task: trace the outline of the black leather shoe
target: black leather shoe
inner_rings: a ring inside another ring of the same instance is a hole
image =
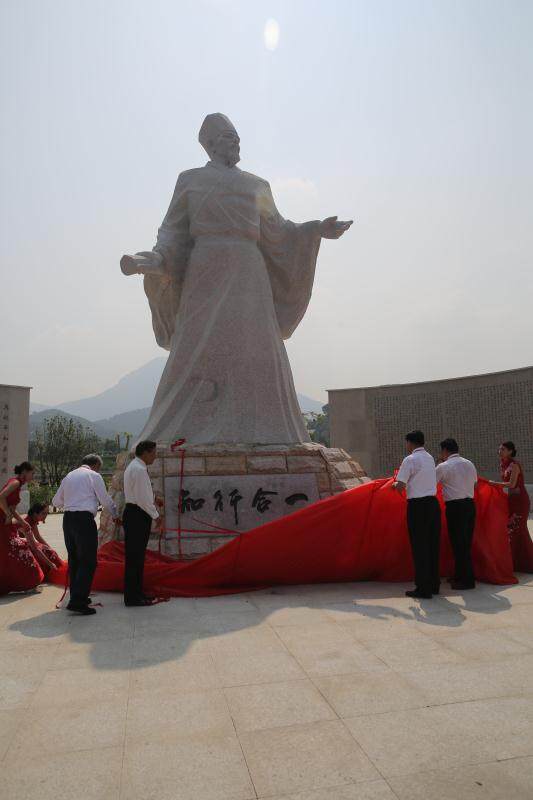
[[[454,590],[463,591],[467,590],[471,590],[475,588],[475,585],[471,585],[458,582],[452,580],[451,584],[451,588]]]
[[[96,614],[96,610],[88,606],[74,606],[70,604],[66,606],[68,610],[78,614],[87,616]]]
[[[423,599],[432,599],[433,595],[431,594],[422,593],[417,590],[409,590],[404,593],[407,597]]]
[[[124,601],[125,606],[130,607],[139,607],[150,606],[154,605],[153,600],[146,598],[140,598],[136,600],[132,600]]]

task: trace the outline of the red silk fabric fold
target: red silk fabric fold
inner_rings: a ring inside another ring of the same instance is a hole
[[[146,554],[144,590],[162,597],[179,596],[206,596],[242,592],[279,584],[300,584],[361,581],[410,581],[414,575],[406,523],[406,499],[390,488],[392,480],[380,479],[316,503],[294,513],[247,532],[211,553],[194,561],[180,562],[150,550]],[[513,575],[511,551],[507,531],[508,503],[502,490],[481,479],[476,490],[477,519],[473,547],[473,560],[477,579],[493,584],[512,584],[518,581]],[[100,548],[93,589],[101,591],[123,591],[124,548],[122,543],[112,542]],[[442,508],[441,575],[446,576],[453,574],[453,561],[447,533],[444,507],[440,497]],[[66,564],[48,576],[53,583],[65,585]]]

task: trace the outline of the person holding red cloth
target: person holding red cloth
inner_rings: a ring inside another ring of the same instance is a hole
[[[69,472],[63,479],[52,501],[53,505],[64,509],[63,528],[68,558],[70,597],[67,610],[86,616],[94,615],[97,611],[90,606],[90,591],[97,564],[98,534],[95,518],[100,504],[107,509],[114,519],[118,519],[117,509],[107,490],[100,472],[103,464],[102,458],[97,453],[85,456],[80,467]]]
[[[424,599],[431,599],[433,595],[439,594],[440,585],[439,556],[441,521],[440,507],[436,496],[437,492],[436,467],[433,457],[425,448],[425,437],[421,430],[413,430],[405,437],[408,454],[404,459],[392,487],[399,492],[405,490],[407,498],[407,522],[415,572],[415,589],[406,591],[408,597]]]
[[[153,522],[157,520],[161,521],[147,467],[154,463],[157,453],[155,441],[145,440],[138,443],[135,450],[135,457],[125,470],[124,481],[125,506],[123,516],[125,558],[124,571],[124,602],[126,606],[148,606],[154,604],[155,598],[144,593],[143,588],[144,567],[146,550]]]
[[[490,481],[494,485],[498,485],[508,490],[508,506],[509,510],[508,525],[508,531],[512,553],[514,570],[520,572],[533,573],[533,544],[528,528],[528,518],[530,510],[530,498],[525,486],[524,472],[521,464],[516,459],[517,451],[513,441],[505,441],[499,447],[501,481]]]
[[[43,573],[30,548],[27,540],[19,535],[19,528],[25,533],[30,531],[30,525],[20,514],[17,509],[21,499],[20,494],[22,487],[33,479],[33,466],[26,461],[15,467],[14,472],[14,477],[10,478],[0,491],[0,595],[12,592],[28,591],[36,588],[44,579]]]
[[[46,541],[42,536],[39,530],[39,523],[45,523],[48,513],[48,505],[43,503],[34,503],[29,510],[25,520],[30,525],[30,530],[25,530],[24,535],[35,558],[46,577],[51,570],[62,566],[63,562],[61,558],[58,554]]]
[[[457,441],[450,437],[440,443],[442,461],[436,467],[437,482],[441,484],[445,504],[448,535],[454,556],[455,570],[451,585],[454,590],[470,590],[475,588],[475,578],[472,557],[472,546],[476,521],[475,490],[477,482],[477,470],[473,463],[460,455]]]

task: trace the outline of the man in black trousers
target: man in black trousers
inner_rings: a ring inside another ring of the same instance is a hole
[[[143,581],[145,554],[153,521],[160,517],[154,501],[154,494],[147,468],[156,459],[156,443],[152,441],[141,441],[136,446],[135,457],[128,466],[124,475],[125,508],[123,515],[125,542],[124,601],[126,606],[147,606],[153,604],[154,598],[143,594]]]
[[[431,454],[426,451],[424,434],[416,429],[405,436],[408,455],[403,461],[393,486],[398,491],[406,490],[407,500],[407,521],[415,570],[415,590],[405,591],[408,597],[431,599],[434,594],[439,594],[440,584],[440,572],[439,567],[441,519],[440,508],[436,495],[437,484],[435,462]]]
[[[442,462],[436,468],[437,480],[442,486],[445,503],[448,533],[455,559],[455,573],[451,585],[454,590],[469,590],[475,588],[475,579],[471,553],[476,517],[476,509],[474,499],[474,492],[477,481],[477,471],[474,464],[460,455],[456,439],[448,438],[440,442]]]
[[[89,595],[97,561],[98,534],[95,518],[99,504],[105,507],[116,520],[117,516],[116,507],[108,494],[102,477],[99,473],[103,462],[98,454],[90,454],[84,457],[81,466],[66,475],[52,501],[53,505],[64,509],[63,524],[65,543],[68,555],[70,599],[66,609],[86,616],[96,614],[95,609],[90,607]]]

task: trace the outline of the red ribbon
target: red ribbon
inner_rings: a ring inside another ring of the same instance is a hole
[[[178,557],[182,559],[181,540],[181,509],[182,491],[184,475],[184,467],[185,449],[180,449],[180,474],[179,479],[177,524],[178,523],[177,535],[178,543]],[[170,444],[170,449],[172,453],[179,449],[186,442],[186,438],[178,438]],[[161,526],[158,544],[158,551],[161,555],[161,546],[163,534],[167,531]]]

